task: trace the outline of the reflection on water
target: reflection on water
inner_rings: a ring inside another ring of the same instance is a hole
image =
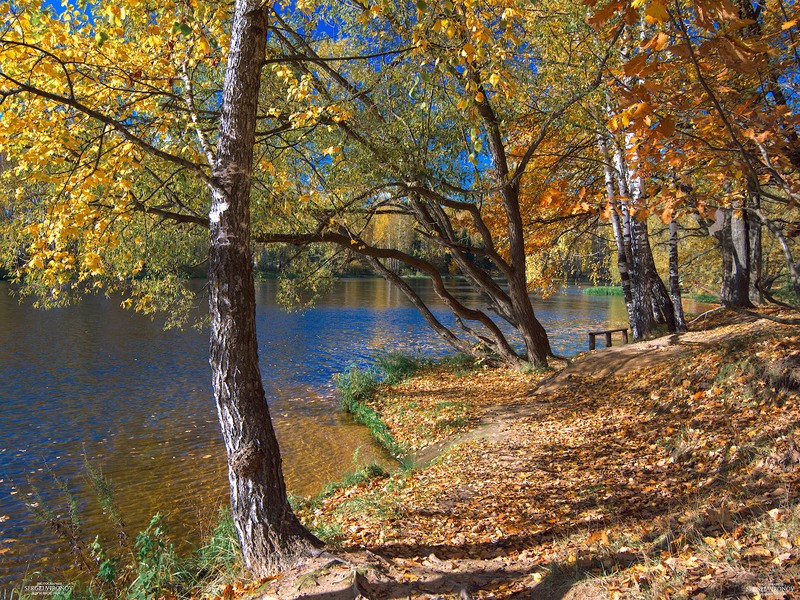
[[[0,583],[19,582],[24,573],[47,567],[48,559],[62,564],[69,558],[51,552],[52,537],[31,516],[24,503],[34,481],[48,501],[58,500],[48,469],[69,483],[79,500],[88,533],[110,535],[82,475],[84,454],[111,479],[130,534],[141,530],[156,511],[170,513],[175,537],[186,537],[198,530],[198,520],[207,522],[227,497],[224,455],[210,389],[206,331],[163,332],[159,324],[120,309],[115,302],[93,297],[74,307],[41,312],[18,302],[0,288],[0,478]],[[287,313],[276,306],[274,282],[258,285],[258,325],[262,373],[284,459],[288,488],[298,494],[317,492],[325,482],[342,476],[350,467],[357,448],[361,460],[386,460],[363,429],[338,410],[331,377],[350,363],[365,364],[382,348],[442,354],[449,350],[429,332],[421,317],[399,292],[381,280],[342,280],[316,308],[300,313]],[[620,298],[585,296],[572,287],[566,293],[536,304],[537,315],[551,333],[554,352],[570,355],[586,348],[586,330],[624,324],[627,316]],[[428,280],[413,280],[412,284],[446,324],[453,322],[435,300]],[[464,302],[479,305],[479,297],[456,283],[452,285]]]

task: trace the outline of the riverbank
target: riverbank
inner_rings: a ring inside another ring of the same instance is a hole
[[[224,448],[211,398],[206,331],[164,331],[161,322],[121,309],[118,301],[94,295],[71,307],[43,312],[16,298],[7,283],[0,283],[0,322],[6,337],[0,369],[5,384],[0,396],[4,416],[0,421],[0,591],[15,585],[38,570],[60,582],[70,578],[59,574],[73,563],[71,552],[35,518],[25,504],[27,479],[33,477],[48,504],[62,510],[64,499],[48,473],[49,469],[69,484],[80,504],[88,544],[96,534],[113,541],[115,534],[95,502],[94,492],[83,476],[84,456],[107,474],[131,535],[146,528],[155,512],[170,515],[171,534],[180,547],[201,543],[198,522],[214,518],[216,503],[226,503],[229,496]],[[446,354],[447,348],[398,290],[380,279],[337,281],[327,297],[309,311],[287,313],[277,305],[275,281],[256,284],[259,356],[273,422],[280,441],[287,487],[299,495],[315,494],[329,481],[342,479],[350,468],[356,448],[361,460],[379,460],[383,453],[372,444],[367,430],[342,414],[330,378],[349,364],[367,366],[386,347],[412,355],[434,356]],[[569,355],[586,348],[585,330],[618,327],[626,319],[622,298],[591,298],[570,287],[561,295],[535,303],[557,353]],[[429,281],[417,280],[410,283],[446,322]],[[452,287],[461,302],[473,302],[465,286]],[[202,281],[190,284],[200,293]]]
[[[308,526],[327,538],[331,553],[265,584],[253,598],[320,598],[339,589],[342,597],[355,597],[356,590],[367,598],[544,598],[787,597],[800,592],[800,509],[796,503],[800,476],[800,401],[800,329],[720,311],[704,319],[703,330],[598,352],[581,358],[557,374],[433,369],[384,389],[368,403],[383,417],[394,440],[422,456],[445,452],[426,467],[376,475],[303,504],[298,511]]]

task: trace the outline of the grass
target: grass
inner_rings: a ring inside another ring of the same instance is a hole
[[[243,562],[237,534],[229,507],[224,507],[219,510],[216,525],[204,543],[195,551],[192,571],[197,578],[198,587],[202,587],[202,583],[214,582],[214,587],[219,587],[226,584],[233,583],[243,570]]]
[[[438,364],[450,370],[455,374],[459,376],[463,376],[472,373],[481,366],[475,359],[474,357],[464,353],[458,353],[453,355],[449,355],[439,360]]]
[[[796,306],[800,305],[800,300],[794,292],[791,285],[787,282],[780,287],[774,290],[773,295],[780,301]]]
[[[584,288],[582,294],[597,296],[624,296],[623,289],[621,286],[597,286]],[[683,297],[700,302],[707,303],[719,303],[719,299],[717,296],[709,294],[688,294]]]
[[[341,480],[328,483],[320,494],[323,498],[331,495],[340,489],[351,487],[376,478],[382,478],[389,475],[378,463],[368,463],[346,474]]]
[[[582,293],[586,295],[603,296],[623,296],[623,291],[622,287],[618,286],[597,286],[595,287],[590,287],[584,288]]]
[[[335,380],[340,396],[341,407],[351,414],[356,422],[365,425],[374,439],[398,460],[402,460],[406,452],[405,448],[394,439],[385,423],[378,412],[366,403],[375,394],[380,384],[378,373],[375,369],[363,369],[353,366],[343,373],[335,376]]]
[[[694,301],[705,303],[719,303],[719,299],[717,296],[709,294],[689,294],[684,297],[689,299],[696,300]]]
[[[400,352],[386,352],[376,357],[376,366],[366,369],[353,366],[334,378],[339,393],[341,406],[347,412],[351,414],[356,422],[365,425],[374,439],[402,464],[406,463],[407,448],[393,437],[379,411],[369,404],[383,385],[398,385],[413,375],[432,368],[440,364],[458,373],[466,374],[475,367],[474,359],[465,355],[457,355],[445,358],[438,362],[418,355],[410,355]],[[455,415],[451,428],[461,427],[461,415]]]
[[[75,498],[68,484],[51,473],[55,485],[61,492],[63,500],[50,507],[34,484],[30,483],[32,500],[28,506],[42,524],[56,533],[63,546],[72,552],[74,561],[82,573],[71,581],[47,592],[47,596],[61,600],[90,600],[121,597],[137,600],[148,600],[161,597],[185,598],[220,595],[223,587],[244,576],[244,567],[237,536],[229,510],[221,508],[211,532],[201,545],[185,556],[178,555],[169,533],[168,520],[165,515],[155,514],[145,529],[131,539],[125,530],[123,518],[114,501],[112,487],[100,469],[85,462],[86,476],[94,488],[98,504],[115,531],[114,541],[109,542],[97,536],[91,541],[83,529]],[[32,600],[44,594],[37,586],[50,586],[46,573],[36,573],[41,579],[33,586],[29,580],[12,591],[10,597],[19,600]]]
[[[373,480],[388,478],[390,474],[376,463],[368,463],[356,467],[339,480],[329,482],[320,493],[307,497],[289,496],[289,500],[293,510],[302,520],[305,526],[317,537],[327,544],[335,544],[346,537],[340,524],[328,518],[319,518],[324,501],[333,496],[341,490],[348,489]],[[358,462],[358,450],[353,459],[354,464]],[[356,504],[349,508],[355,510]]]
[[[378,356],[376,361],[378,367],[382,373],[381,382],[390,385],[396,385],[400,383],[416,373],[433,366],[434,362],[430,359],[425,359],[418,355],[411,355],[400,352],[388,352]]]

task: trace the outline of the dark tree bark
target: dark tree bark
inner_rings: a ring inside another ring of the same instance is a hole
[[[678,263],[678,223],[672,218],[669,228],[670,233],[669,242],[669,271],[670,293],[674,311],[675,325],[676,332],[685,332],[687,329],[682,304]]]
[[[752,308],[749,296],[750,292],[750,253],[747,214],[740,208],[724,208],[723,223],[720,237],[722,256],[722,283],[720,295],[721,301],[725,306]]]
[[[675,310],[670,293],[663,281],[656,268],[649,242],[649,235],[648,233],[647,244],[649,251],[647,255],[648,263],[647,267],[650,273],[653,283],[654,312],[660,315],[659,322],[667,325],[668,331],[673,332],[677,331]]]
[[[267,22],[263,6],[259,1],[239,0],[236,5],[223,92],[219,139],[214,174],[215,188],[210,214],[209,286],[211,327],[210,360],[213,376],[213,388],[228,459],[228,471],[231,490],[231,509],[246,564],[257,578],[269,575],[297,554],[321,543],[302,527],[288,504],[279,450],[269,413],[258,364],[255,318],[255,298],[250,241],[250,189],[259,84],[265,53]]]
[[[641,228],[642,222],[637,221],[632,215],[628,217],[629,224],[628,228],[630,232],[632,261],[632,286],[635,311],[636,331],[639,335],[634,334],[634,339],[640,339],[654,334],[657,330],[658,322],[654,308],[654,281],[648,268],[646,251],[643,245],[643,234]],[[649,242],[646,249],[649,250]]]
[[[762,289],[762,269],[763,265],[762,246],[762,224],[758,218],[748,213],[748,230],[750,246],[749,294],[749,298],[752,304],[757,305],[763,304],[764,300]],[[756,193],[751,193],[748,202],[748,206],[757,210],[760,209],[760,196]]]
[[[528,359],[534,365],[546,365],[548,358],[552,353],[548,337],[542,325],[535,316],[527,287],[525,247],[525,234],[519,202],[520,186],[519,181],[510,181],[511,174],[500,125],[487,95],[483,93],[483,101],[474,103],[486,129],[496,183],[501,186],[500,194],[508,225],[507,232],[510,258],[506,275],[508,282],[508,291],[513,309],[513,316],[526,348]],[[482,84],[474,72],[473,79],[480,89]]]

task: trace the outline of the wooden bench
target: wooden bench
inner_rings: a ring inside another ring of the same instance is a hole
[[[616,329],[590,332],[588,333],[589,339],[589,347],[590,351],[595,350],[596,346],[596,335],[605,335],[606,343],[606,347],[612,347],[612,334],[616,332],[621,332],[623,336],[623,343],[628,344],[628,328],[619,328],[621,329]]]

